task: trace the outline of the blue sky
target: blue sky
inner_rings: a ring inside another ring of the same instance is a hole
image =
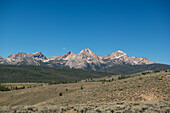
[[[57,56],[62,55],[69,51],[71,51],[77,54],[79,52],[83,49],[87,48],[91,49],[95,53],[103,56],[118,50],[122,50],[130,56],[145,57],[152,61],[161,63],[170,64],[170,0],[0,0],[0,56],[5,58],[11,54],[19,52],[33,53],[38,51],[42,51],[42,53],[48,57],[51,56]]]

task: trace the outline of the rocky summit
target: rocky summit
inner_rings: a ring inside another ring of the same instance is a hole
[[[153,62],[148,60],[147,58],[141,57],[131,57],[127,55],[127,54],[120,50],[117,51],[105,56],[101,56],[97,55],[90,50],[90,49],[87,48],[83,50],[80,53],[76,54],[70,51],[67,53],[61,56],[46,57],[46,56],[41,53],[43,52],[38,52],[30,54],[31,53],[25,53],[21,52],[13,54],[3,59],[4,58],[0,57],[0,64],[20,65],[37,65],[55,67],[66,67],[79,69],[98,70],[102,68],[109,68],[116,65],[137,65],[154,64]]]

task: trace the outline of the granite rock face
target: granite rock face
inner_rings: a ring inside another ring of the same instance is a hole
[[[117,51],[105,56],[101,56],[97,55],[90,50],[91,49],[86,48],[79,53],[78,54],[74,54],[74,53],[70,51],[65,54],[61,56],[46,57],[42,52],[38,52],[30,54],[31,53],[25,53],[21,52],[13,54],[4,59],[1,56],[0,59],[0,64],[20,65],[38,65],[54,67],[66,67],[79,69],[98,70],[100,69],[98,68],[108,68],[117,65],[136,65],[153,64],[153,62],[148,60],[147,58],[141,57],[131,57],[127,55],[127,54],[120,50]]]

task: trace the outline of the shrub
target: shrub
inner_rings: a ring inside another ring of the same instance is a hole
[[[83,90],[83,86],[81,86],[81,90]]]
[[[122,89],[124,88],[121,88],[117,90],[121,91],[124,90]]]
[[[144,78],[140,77],[139,80],[142,80]]]
[[[158,78],[158,80],[162,80],[162,78]]]
[[[60,96],[64,95],[60,92],[59,95]]]
[[[10,91],[10,89],[4,86],[0,85],[0,91]]]
[[[122,76],[118,77],[118,80],[129,78],[130,76],[125,75],[127,76],[123,75],[120,75]]]
[[[154,74],[155,73],[161,72],[158,70],[154,70]]]

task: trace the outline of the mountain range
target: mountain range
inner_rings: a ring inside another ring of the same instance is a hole
[[[0,57],[0,64],[13,65],[35,65],[40,66],[59,67],[64,67],[71,68],[88,70],[101,71],[108,71],[112,68],[116,66],[137,66],[139,67],[141,65],[154,65],[159,64],[148,60],[147,58],[141,57],[132,57],[127,55],[127,54],[120,50],[117,51],[105,56],[101,56],[97,55],[90,50],[91,49],[86,48],[79,53],[78,54],[74,54],[74,53],[70,51],[65,54],[61,56],[46,57],[42,52],[38,52],[30,54],[31,53],[25,53],[21,52],[13,54],[5,58]],[[168,67],[169,69],[169,64]]]

